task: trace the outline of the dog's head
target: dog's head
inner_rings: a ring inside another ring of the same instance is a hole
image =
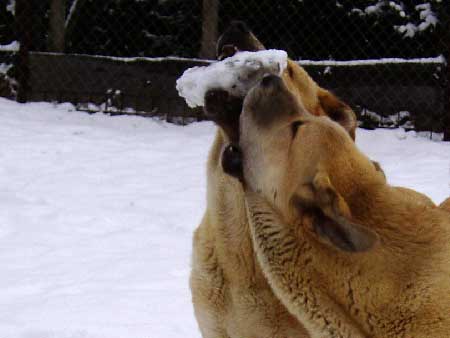
[[[254,51],[265,50],[264,46],[256,37],[247,26],[245,22],[241,21],[232,21],[227,28],[219,38],[217,42],[216,49],[216,55],[218,60],[222,60],[228,57],[233,56],[236,52],[243,51]]]
[[[316,233],[338,248],[348,251],[365,251],[373,245],[377,237],[371,230],[353,222],[351,210],[345,198],[350,195],[347,186],[367,174],[373,176],[375,181],[381,179],[374,166],[363,154],[358,151],[352,139],[342,126],[325,117],[315,116],[309,113],[298,98],[288,88],[282,78],[273,75],[264,77],[259,84],[250,90],[244,101],[240,122],[240,152],[235,152],[236,156],[242,156],[242,177],[247,189],[258,192],[275,207],[288,222],[295,222],[301,213],[305,211],[314,215],[313,227]],[[239,168],[233,171],[238,172]]]
[[[302,100],[303,104],[312,114],[319,115],[325,115],[341,124],[348,132],[353,139],[355,138],[356,118],[354,113],[351,108],[340,100],[330,92],[318,86],[302,67],[290,59],[282,77],[288,88]],[[238,130],[238,122],[242,104],[242,98],[238,97],[233,97],[228,93],[222,90],[211,90],[205,94],[205,114],[220,126],[231,141],[235,143]],[[227,57],[233,56],[236,52],[243,51],[254,51],[265,50],[264,46],[251,31],[243,21],[233,21],[217,41],[217,58],[221,60]]]

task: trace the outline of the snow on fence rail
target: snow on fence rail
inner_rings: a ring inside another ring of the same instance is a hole
[[[83,109],[91,111],[105,110],[114,114],[139,112],[147,116],[161,115],[169,120],[200,120],[205,118],[201,109],[189,109],[183,100],[179,97],[175,87],[176,79],[189,67],[207,64],[211,61],[175,57],[161,58],[123,58],[100,56],[31,52],[29,62],[30,66],[29,89],[28,97],[30,101],[68,101],[76,104]],[[370,111],[385,117],[408,110],[417,130],[443,131],[446,114],[446,96],[444,83],[446,66],[443,57],[422,59],[390,59],[347,61],[316,61],[300,60],[299,62],[320,85],[333,91],[352,106],[358,114]],[[374,126],[369,123],[368,127]]]
[[[446,59],[442,56],[436,56],[438,57],[420,58],[413,58],[409,59],[405,58],[385,58],[375,59],[353,60],[344,61],[328,60],[299,60],[298,62],[303,66],[360,66],[369,65],[392,64],[444,64]]]

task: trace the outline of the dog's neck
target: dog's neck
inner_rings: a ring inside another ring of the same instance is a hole
[[[411,263],[422,264],[420,260],[409,261],[409,257],[403,257],[394,251],[385,249],[365,254],[343,252],[322,240],[314,228],[314,212],[304,210],[301,216],[295,224],[286,223],[284,218],[257,193],[249,192],[247,196],[254,245],[265,274],[276,293],[293,314],[298,316],[306,327],[314,331],[318,326],[323,328],[323,322],[315,318],[325,318],[325,326],[332,330],[350,333],[341,336],[362,337],[385,337],[385,333],[397,325],[395,321],[407,321],[415,316],[417,309],[409,306],[411,299],[419,294],[429,297],[429,292],[425,290],[419,292],[412,287],[416,279],[412,273],[410,277]],[[334,334],[329,335],[323,334],[322,337],[338,337]],[[421,306],[420,300],[413,304]],[[397,264],[387,264],[394,260]]]
[[[234,279],[240,279],[236,283],[241,285],[253,283],[265,283],[264,279],[257,263],[251,240],[245,207],[244,192],[241,184],[238,180],[224,173],[221,164],[222,152],[229,143],[230,139],[222,129],[218,127],[208,161],[208,184],[211,188],[208,191],[208,210],[215,215],[215,219],[211,222],[212,230],[215,234],[216,244],[218,248],[221,263],[228,277]],[[231,274],[230,270],[236,272]]]

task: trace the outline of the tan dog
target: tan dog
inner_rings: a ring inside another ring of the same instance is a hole
[[[338,337],[354,338],[367,337],[450,338],[450,218],[447,212],[415,200],[412,196],[389,186],[367,157],[359,151],[345,130],[330,119],[310,115],[278,76],[268,76],[246,96],[241,121],[240,143],[242,150],[244,179],[253,243],[261,267],[275,293],[286,307],[302,323],[313,338]]]
[[[274,294],[257,263],[251,240],[242,187],[238,181],[224,173],[222,166],[222,153],[229,142],[238,142],[239,122],[243,99],[229,97],[224,91],[210,91],[205,98],[207,113],[219,126],[207,163],[207,208],[202,221],[194,234],[191,281],[192,296],[196,318],[204,338],[303,338],[308,336],[300,323],[287,310]],[[283,76],[295,95],[301,99],[309,110],[320,115],[329,115],[342,123],[353,138],[356,125],[355,115],[352,110],[329,92],[319,87],[300,66],[291,61]],[[236,50],[257,50],[263,47],[245,26],[239,23],[233,27],[232,34],[225,34],[219,42],[219,52],[229,49],[232,53]]]
[[[435,207],[436,205],[430,198],[422,193],[416,191],[412,189],[404,187],[392,187],[394,188],[400,193],[402,193],[404,199],[408,199],[413,203],[423,204],[427,205],[431,207]]]

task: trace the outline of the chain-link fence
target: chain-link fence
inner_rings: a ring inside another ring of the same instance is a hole
[[[202,111],[189,110],[175,92],[175,80],[187,67],[205,63],[198,58],[215,58],[215,41],[231,20],[244,20],[266,48],[285,49],[293,60],[298,60],[320,85],[334,91],[354,108],[364,127],[395,126],[444,133],[450,138],[449,68],[447,62],[450,49],[450,2],[445,0],[335,0],[331,1],[305,0],[272,1],[268,0],[5,0],[0,2],[0,70],[1,76],[0,95],[14,97],[21,101],[52,100],[73,102],[80,110],[95,111],[106,111],[113,114],[163,115],[172,120],[189,117],[202,118]]]

